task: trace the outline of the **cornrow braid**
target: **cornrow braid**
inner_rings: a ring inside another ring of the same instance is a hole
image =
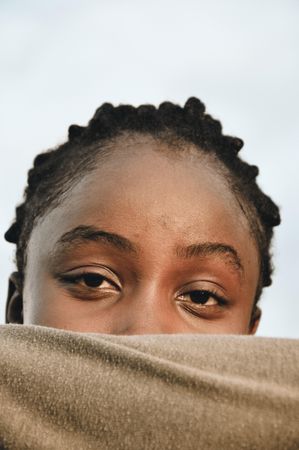
[[[109,103],[105,103],[97,109],[87,126],[70,125],[68,132],[68,141],[56,148],[40,154],[35,158],[33,167],[28,173],[28,183],[24,193],[24,202],[17,207],[15,220],[4,236],[7,241],[16,244],[16,261],[21,280],[24,278],[27,244],[36,221],[48,211],[58,205],[64,193],[86,173],[94,168],[97,156],[106,152],[106,144],[125,134],[145,134],[164,142],[181,144],[192,143],[201,152],[207,153],[220,162],[227,179],[242,209],[247,216],[258,245],[261,263],[260,281],[256,296],[256,301],[260,298],[262,287],[271,285],[272,266],[270,248],[273,235],[273,227],[280,224],[280,216],[278,207],[259,187],[256,181],[259,171],[256,165],[250,165],[241,159],[238,154],[243,146],[243,141],[236,137],[223,135],[221,123],[205,113],[205,106],[198,98],[190,97],[183,107],[167,101],[160,104],[157,108],[152,105],[143,105],[136,107],[129,105],[120,105],[116,107]]]

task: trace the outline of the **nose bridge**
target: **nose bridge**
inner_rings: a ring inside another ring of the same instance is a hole
[[[173,324],[171,312],[172,310],[171,303],[166,291],[158,288],[160,287],[154,282],[147,282],[137,288],[124,303],[120,331],[119,329],[119,334],[158,334],[173,333]]]

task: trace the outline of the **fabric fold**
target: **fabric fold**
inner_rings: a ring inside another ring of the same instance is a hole
[[[12,450],[29,449],[33,450],[56,449],[126,449],[130,450],[191,449],[242,449],[299,450],[299,340],[232,335],[173,334],[120,336],[116,335],[81,333],[31,325],[0,325],[0,441],[5,449]]]

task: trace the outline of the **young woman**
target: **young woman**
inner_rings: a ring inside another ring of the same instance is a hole
[[[205,113],[203,103],[191,97],[183,108],[167,102],[156,108],[148,104],[139,107],[102,105],[86,127],[70,126],[68,142],[37,157],[29,174],[24,203],[17,208],[15,220],[5,237],[17,245],[17,270],[10,279],[6,321],[11,324],[0,326],[0,448],[11,449],[153,449],[192,450],[200,448],[213,450],[226,449],[298,450],[298,391],[299,348],[297,340],[246,336],[255,333],[261,314],[258,302],[263,288],[271,283],[270,248],[273,228],[280,220],[278,208],[256,185],[257,168],[242,161],[238,155],[242,140],[222,135],[220,123]]]
[[[86,127],[70,125],[68,141],[57,148],[38,155],[29,174],[24,203],[17,207],[15,221],[5,235],[8,241],[16,244],[17,271],[10,278],[6,315],[6,323],[34,324],[74,331],[116,334],[171,334],[176,333],[255,334],[262,313],[257,304],[263,287],[270,285],[272,272],[270,250],[273,228],[280,223],[279,208],[261,191],[256,182],[258,168],[243,161],[237,154],[244,144],[240,139],[223,135],[220,122],[205,113],[205,106],[197,98],[190,98],[183,107],[165,101],[157,108],[151,105],[134,106],[102,104]]]

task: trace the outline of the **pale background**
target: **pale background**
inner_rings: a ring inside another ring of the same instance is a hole
[[[63,141],[70,123],[86,124],[96,108],[104,101],[119,103],[158,103],[166,99],[183,104],[189,96],[197,96],[205,102],[209,112],[223,122],[224,131],[245,139],[243,157],[260,167],[261,174],[258,179],[262,187],[281,207],[283,223],[276,230],[274,250],[276,270],[273,285],[265,290],[262,301],[263,317],[258,335],[299,338],[298,263],[298,230],[299,216],[298,197],[299,177],[298,173],[299,113],[299,2],[295,0],[181,0],[104,0],[100,1],[66,0],[37,1],[29,0],[0,0],[0,90],[1,163],[0,167],[1,199],[0,232],[2,237],[14,215],[14,207],[21,199],[27,172],[36,154]],[[12,256],[13,246],[0,239],[1,262],[0,271],[0,323],[4,323],[4,309],[8,274],[13,269]]]

